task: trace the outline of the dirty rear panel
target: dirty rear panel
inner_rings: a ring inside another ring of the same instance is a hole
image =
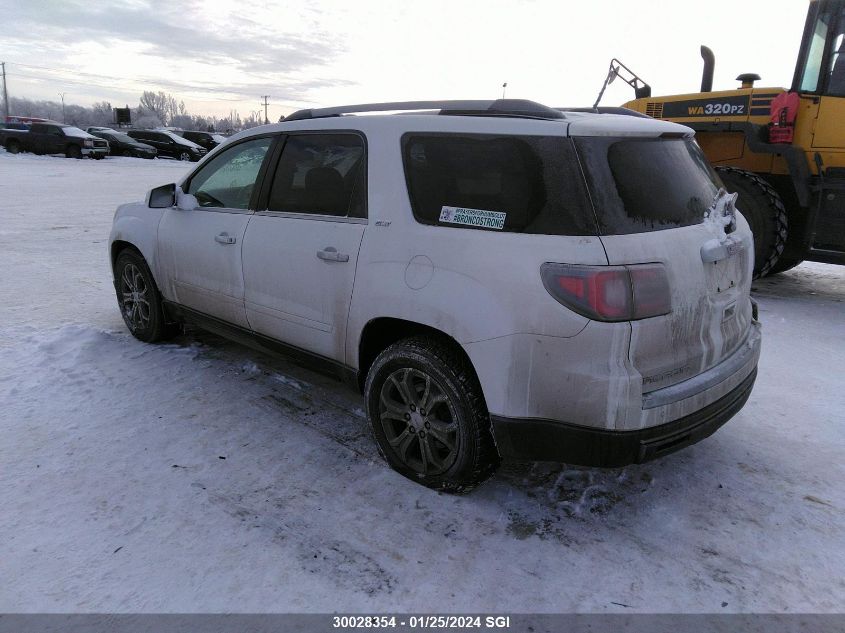
[[[752,237],[746,222],[739,215],[732,226],[725,227],[713,217],[705,220],[722,184],[707,163],[695,142],[688,138],[633,139],[584,137],[576,140],[596,210],[609,265],[659,263],[665,265],[671,293],[671,313],[631,322],[629,359],[634,369],[641,374],[643,394],[670,386],[708,370],[729,357],[745,341],[751,322],[751,305],[749,297],[753,259]]]

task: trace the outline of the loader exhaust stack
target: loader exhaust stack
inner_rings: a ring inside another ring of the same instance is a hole
[[[708,92],[712,91],[713,80],[715,64],[715,56],[713,52],[709,47],[702,45],[700,48],[700,53],[704,63],[701,85],[701,92]]]

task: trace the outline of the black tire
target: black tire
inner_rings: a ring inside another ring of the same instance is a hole
[[[132,150],[124,150],[121,152],[121,156],[126,157],[132,157],[133,155],[134,154],[130,151]]]
[[[71,145],[66,148],[66,157],[69,158],[80,159],[83,157],[81,149],[78,145]]]
[[[144,258],[135,250],[128,248],[119,253],[114,268],[115,288],[119,307],[125,323],[133,336],[144,342],[151,343],[167,339],[177,332],[176,325],[168,323],[164,312],[160,293]]]
[[[755,250],[754,278],[764,277],[773,269],[784,251],[788,234],[788,223],[786,209],[780,196],[775,189],[761,177],[751,172],[729,167],[717,167],[719,174],[729,191],[739,193],[737,207],[748,222],[753,233]]]
[[[187,152],[182,152],[178,157],[180,161],[190,161],[191,157],[189,153]]]
[[[767,276],[775,275],[792,269],[800,264],[804,261],[803,257],[791,257],[787,255],[782,255],[774,266],[768,271]]]
[[[390,466],[405,477],[431,488],[452,493],[467,492],[492,476],[500,461],[492,435],[490,418],[476,374],[467,359],[447,341],[429,337],[415,337],[400,341],[386,348],[374,361],[367,374],[364,391],[368,415],[379,450]]]
[[[5,147],[8,153],[12,154],[16,154],[20,152],[20,143],[16,140],[8,140]]]

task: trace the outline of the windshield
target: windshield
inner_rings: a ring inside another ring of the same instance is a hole
[[[137,144],[141,142],[129,136],[124,134],[116,133],[102,133],[102,135],[109,140],[117,140],[115,141],[131,144]]]
[[[86,138],[91,136],[90,134],[84,131],[77,127],[71,126],[63,126],[62,129],[65,135],[75,137],[81,137]]]
[[[597,137],[583,137],[575,139],[595,208],[601,233],[606,235],[640,233],[700,224],[722,184],[715,171],[711,168],[699,147],[692,139],[628,139]]]
[[[198,148],[199,146],[192,142],[185,139],[177,134],[173,132],[167,131],[160,131],[160,133],[167,136],[179,144],[191,147]]]

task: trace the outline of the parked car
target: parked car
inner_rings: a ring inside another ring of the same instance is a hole
[[[97,159],[105,157],[109,153],[108,141],[95,137],[76,127],[55,122],[35,122],[30,125],[28,131],[18,130],[3,130],[0,134],[0,140],[8,152],[17,153],[21,151],[32,152],[38,154],[57,154],[62,153],[71,158],[82,158],[88,156]]]
[[[86,131],[91,134],[95,134],[97,132],[116,132],[113,128],[98,126],[91,126],[87,128],[86,127]]]
[[[201,146],[210,151],[226,140],[224,136],[214,133],[198,131],[179,131],[178,134],[184,138]]]
[[[16,122],[0,122],[0,146],[5,147],[8,139],[13,138],[17,138],[22,133],[28,133],[29,129],[29,125],[24,123]]]
[[[141,142],[125,134],[111,130],[98,130],[92,132],[93,135],[108,141],[111,155],[118,156],[134,157],[151,159],[156,157],[157,153],[156,149],[150,145]]]
[[[149,130],[130,130],[126,134],[136,140],[155,148],[159,157],[164,156],[185,161],[198,161],[206,154],[207,150],[169,131]]]
[[[751,231],[685,126],[635,116],[558,111],[529,101],[498,101],[368,105],[371,110],[436,110],[411,116],[350,116],[363,106],[301,111],[276,124],[240,133],[178,183],[152,189],[145,202],[118,207],[109,244],[118,304],[128,329],[142,342],[162,341],[182,322],[192,322],[267,350],[281,351],[342,377],[362,390],[373,433],[386,462],[406,477],[436,489],[463,492],[489,477],[502,457],[616,467],[660,457],[708,437],[745,405],[755,380],[762,339],[755,305],[750,296],[753,248]]]

